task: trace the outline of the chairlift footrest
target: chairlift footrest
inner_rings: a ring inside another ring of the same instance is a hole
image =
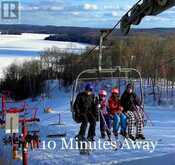
[[[64,137],[66,136],[66,133],[62,134],[58,134],[52,135],[47,135],[48,139],[49,138],[62,137]]]

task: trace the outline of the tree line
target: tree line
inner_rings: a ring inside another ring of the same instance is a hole
[[[164,80],[164,84],[171,85],[174,89],[175,75],[175,60],[169,60],[175,58],[175,36],[167,37],[163,37],[145,34],[140,35],[130,36],[128,37],[120,38],[116,41],[110,42],[106,41],[103,53],[102,66],[106,68],[117,66],[132,67],[138,69],[141,73],[144,79],[145,79],[152,85],[153,89],[153,93],[156,97],[155,91],[158,84]],[[29,97],[34,97],[40,94],[43,90],[43,83],[45,80],[56,79],[60,79],[60,86],[70,86],[80,71],[90,68],[94,68],[98,67],[98,50],[95,50],[91,55],[87,55],[88,50],[80,55],[80,54],[73,53],[60,51],[58,48],[54,47],[53,48],[47,49],[41,53],[40,59],[27,62],[25,62],[21,65],[13,64],[5,70],[4,74],[4,78],[1,83],[0,88],[2,90],[11,90],[14,94],[15,98],[19,99],[23,99]]]

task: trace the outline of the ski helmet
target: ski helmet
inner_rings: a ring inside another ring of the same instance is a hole
[[[99,96],[107,96],[107,92],[104,90],[100,90],[99,92]]]
[[[93,91],[93,86],[92,85],[88,83],[87,85],[86,83],[85,90],[88,91]]]
[[[112,94],[119,94],[119,89],[117,88],[113,88],[112,90]]]

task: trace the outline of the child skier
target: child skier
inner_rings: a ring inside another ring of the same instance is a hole
[[[125,137],[127,136],[126,132],[127,124],[127,117],[122,113],[123,111],[123,107],[121,105],[119,98],[119,89],[117,88],[113,88],[112,90],[112,94],[110,98],[109,99],[108,104],[110,112],[110,114],[113,120],[113,132],[117,140],[118,138],[119,125],[121,124],[121,135]]]
[[[107,92],[104,90],[100,90],[98,95],[98,99],[96,100],[98,100],[97,105],[100,115],[100,127],[101,137],[104,138],[105,138],[105,134],[106,136],[105,132],[106,132],[109,139],[110,140],[111,133],[110,130],[111,124],[110,119],[110,115],[107,109],[107,98],[106,100]]]

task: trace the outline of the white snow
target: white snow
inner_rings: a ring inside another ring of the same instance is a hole
[[[47,48],[50,48],[54,46],[59,48],[62,49],[66,49],[66,48],[83,50],[84,49],[88,46],[90,46],[91,45],[78,43],[70,42],[50,41],[43,39],[49,36],[48,34],[38,34],[28,33],[24,33],[21,35],[0,35],[0,41],[1,39],[0,46],[0,50],[22,50],[37,51],[41,51]]]
[[[48,48],[56,47],[61,50],[59,51],[64,51],[80,53],[86,50],[86,48],[90,46],[91,45],[86,44],[70,42],[51,41],[45,40],[43,39],[49,36],[48,34],[38,34],[28,33],[24,33],[21,35],[1,35],[0,33],[0,78],[4,77],[3,76],[3,70],[12,63],[14,62],[16,63],[21,62],[25,60],[29,60],[33,58],[35,58],[39,56],[41,51],[43,51]]]
[[[30,98],[27,102],[34,106],[36,103],[39,109],[38,116],[41,118],[40,127],[41,140],[44,141],[49,142],[49,140],[56,140],[56,150],[43,149],[41,144],[41,149],[34,151],[30,151],[29,164],[38,165],[36,164],[45,165],[82,165],[86,164],[97,165],[146,165],[148,164],[153,165],[157,164],[162,165],[166,164],[169,165],[175,165],[175,160],[174,156],[175,152],[175,107],[157,106],[145,106],[145,110],[154,124],[152,127],[149,121],[145,129],[145,136],[149,139],[159,142],[153,154],[147,151],[139,150],[120,150],[116,151],[110,150],[104,151],[106,150],[94,150],[90,156],[81,156],[77,150],[61,150],[61,139],[50,139],[46,138],[49,123],[54,123],[58,121],[58,117],[57,113],[60,112],[62,120],[66,125],[67,135],[66,139],[68,140],[76,135],[79,129],[79,124],[76,124],[72,119],[69,102],[70,100],[70,92],[66,89],[58,89],[58,81],[51,81],[47,84],[49,84],[49,98],[48,98],[41,102],[40,97],[37,98],[38,101],[31,102]],[[54,108],[55,112],[50,114],[44,114],[43,109],[48,107]],[[100,137],[99,126],[98,122],[96,130],[96,140]],[[10,158],[11,153],[8,153],[8,161],[6,158],[6,164],[10,164],[11,159]],[[6,150],[0,148],[0,152],[7,155],[7,147]],[[13,164],[20,164],[20,161],[13,161]]]

